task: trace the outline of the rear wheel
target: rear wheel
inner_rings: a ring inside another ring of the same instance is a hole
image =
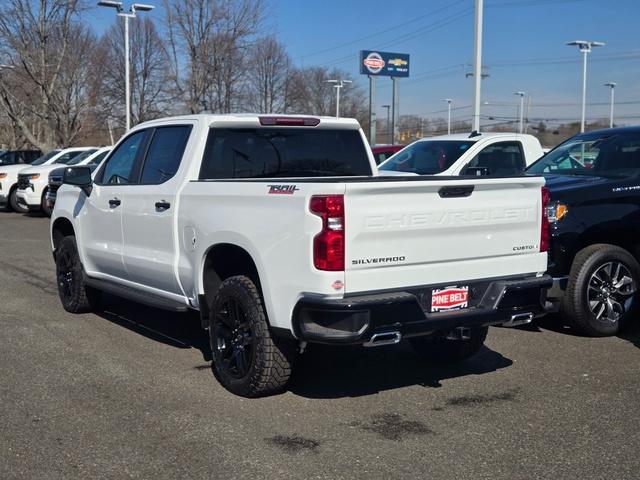
[[[77,249],[76,241],[74,236],[67,236],[61,240],[56,251],[56,274],[59,296],[64,309],[72,313],[86,313],[94,310],[97,306],[101,296],[100,292],[86,285],[84,273]]]
[[[463,340],[459,339],[454,340],[448,339],[443,335],[438,336],[416,337],[409,339],[410,344],[416,353],[423,358],[429,361],[437,363],[454,363],[463,361],[475,355],[483,346],[488,333],[488,327],[472,327],[469,332],[468,339]]]
[[[269,330],[264,307],[259,293],[252,280],[244,276],[235,276],[227,279],[221,284],[210,308],[210,338],[213,357],[213,367],[216,377],[225,388],[235,394],[246,397],[256,397],[269,395],[279,392],[286,386],[291,374],[292,365],[296,352],[295,342],[273,338]]]
[[[562,304],[562,312],[565,317],[585,334],[592,336],[606,336],[615,335],[629,318],[637,303],[637,294],[640,277],[640,266],[636,260],[628,251],[616,246],[604,244],[596,244],[581,250],[574,258]]]
[[[29,209],[19,204],[17,198],[17,187],[15,187],[10,191],[9,202],[12,210],[18,213],[27,213]]]

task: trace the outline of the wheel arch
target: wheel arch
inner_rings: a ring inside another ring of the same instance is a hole
[[[600,228],[587,230],[581,235],[580,235],[575,243],[575,247],[572,258],[572,262],[578,252],[591,245],[598,244],[613,245],[624,249],[636,258],[640,262],[640,238],[635,230],[619,226],[617,227],[609,227],[605,230]]]
[[[208,322],[208,314],[209,306],[220,285],[226,279],[238,275],[246,275],[253,281],[264,301],[264,297],[258,267],[251,254],[243,247],[230,243],[220,243],[211,246],[207,249],[203,257],[200,271],[201,293],[199,302],[203,325]]]
[[[75,230],[70,220],[64,217],[58,217],[53,223],[51,229],[52,245],[54,256],[62,239],[67,236],[75,236]]]

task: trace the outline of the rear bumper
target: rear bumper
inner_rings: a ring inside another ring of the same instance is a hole
[[[303,297],[296,305],[293,315],[294,333],[298,339],[311,342],[337,344],[359,344],[368,342],[374,335],[389,332],[397,332],[403,337],[420,336],[442,331],[448,331],[461,327],[497,325],[508,323],[515,315],[530,314],[534,317],[545,314],[546,290],[554,283],[550,276],[528,277],[508,278],[476,283],[469,283],[470,293],[469,307],[465,309],[430,313],[422,305],[430,305],[432,289],[442,286],[427,286],[394,292],[334,299],[309,296]]]

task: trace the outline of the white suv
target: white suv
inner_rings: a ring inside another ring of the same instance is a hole
[[[46,207],[45,203],[48,183],[48,176],[51,171],[60,166],[68,164],[81,154],[88,152],[95,153],[98,149],[95,147],[79,147],[75,148],[70,148],[60,151],[57,155],[42,163],[35,162],[26,168],[20,169],[18,173],[16,198],[19,207],[22,207],[22,211],[41,211]]]

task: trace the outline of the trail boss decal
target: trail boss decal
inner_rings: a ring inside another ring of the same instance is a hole
[[[462,286],[460,287],[447,287],[443,289],[436,289],[432,290],[431,305],[431,312],[437,312],[467,308],[468,304],[468,293],[469,289],[468,286]]]
[[[292,195],[300,189],[295,185],[268,185],[269,189],[268,194],[287,195]]]

